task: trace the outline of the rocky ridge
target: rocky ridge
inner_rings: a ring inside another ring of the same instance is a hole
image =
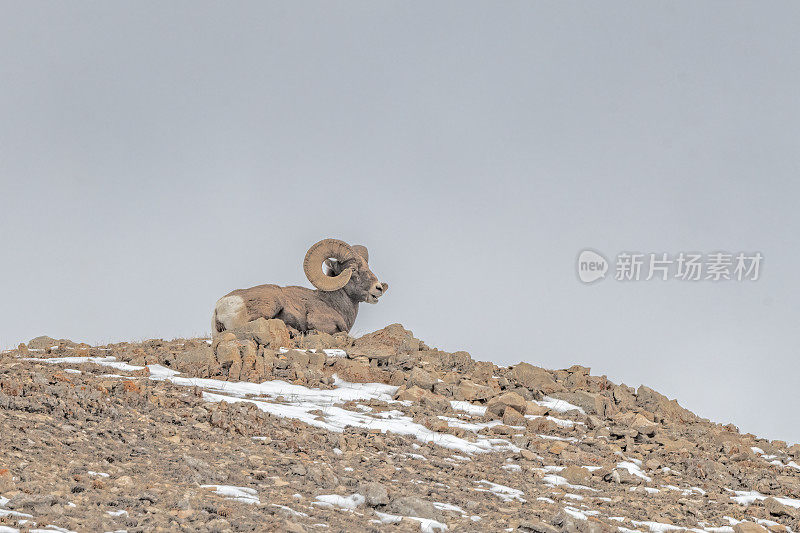
[[[550,371],[525,362],[507,368],[472,359],[468,353],[433,350],[397,323],[357,339],[318,333],[293,339],[280,321],[263,319],[214,339],[153,340],[95,347],[42,336],[0,356],[0,531],[524,531],[542,533],[627,531],[800,532],[800,445],[763,439],[699,417],[650,388],[616,384],[582,366]]]

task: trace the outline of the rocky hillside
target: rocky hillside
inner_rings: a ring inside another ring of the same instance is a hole
[[[202,339],[154,340],[94,347],[41,336],[0,357],[0,531],[286,531],[290,532],[435,531],[611,532],[618,531],[800,532],[800,446],[766,440],[702,419],[650,388],[619,385],[580,366],[551,371],[526,362],[508,368],[473,360],[467,352],[449,353],[430,348],[398,324],[361,337],[317,335],[291,339],[280,321],[260,320],[245,330],[223,334],[213,342]]]

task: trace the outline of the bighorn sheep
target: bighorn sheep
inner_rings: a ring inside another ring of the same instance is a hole
[[[214,336],[223,331],[235,328],[262,317],[269,319],[280,318],[293,333],[315,331],[331,334],[350,331],[355,321],[360,301],[375,304],[388,288],[388,284],[379,282],[368,266],[368,250],[363,246],[357,245],[351,246],[338,239],[323,239],[312,246],[306,254],[303,265],[306,276],[317,290],[296,286],[282,287],[270,284],[235,290],[217,301],[212,320],[212,332]],[[327,273],[323,271],[323,264],[327,269]]]

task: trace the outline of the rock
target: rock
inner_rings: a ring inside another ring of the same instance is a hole
[[[539,392],[547,394],[563,390],[564,387],[560,384],[555,382],[549,372],[544,369],[534,366],[528,363],[522,362],[515,366],[508,375],[509,380],[529,389],[535,392]]]
[[[310,364],[310,353],[302,350],[293,349],[288,351],[283,355],[288,359],[289,363],[297,366],[301,368],[307,368]]]
[[[42,350],[49,350],[50,348],[59,344],[59,341],[48,336],[39,336],[28,341],[27,346],[29,349]]]
[[[405,516],[424,518],[440,521],[444,520],[442,514],[431,502],[415,497],[400,497],[391,501],[387,508],[389,513]]]
[[[785,516],[793,518],[797,518],[800,517],[800,511],[788,506],[782,504],[773,497],[768,497],[762,502],[767,512],[772,516],[776,517]]]
[[[217,347],[215,355],[217,360],[221,364],[231,364],[241,360],[240,349],[240,343],[236,340],[227,340],[229,341],[220,342]]]
[[[576,391],[574,392],[556,392],[550,395],[554,398],[560,399],[577,406],[584,410],[588,414],[595,414],[601,417],[608,417],[616,411],[610,398],[599,394],[582,391]]]
[[[332,335],[322,332],[315,332],[304,336],[300,340],[299,347],[305,349],[311,349],[318,350],[331,349],[337,347],[338,342]]]
[[[370,358],[387,359],[391,356],[407,353],[417,353],[420,349],[420,341],[414,337],[412,332],[403,328],[402,324],[391,324],[383,329],[367,334],[355,340],[350,352],[356,355],[364,355]]]
[[[262,317],[230,330],[237,338],[254,341],[259,345],[267,347],[271,349],[276,350],[282,347],[291,347],[291,341],[289,332],[284,322],[278,319],[267,319]]]
[[[591,479],[591,473],[585,468],[575,465],[570,465],[559,474],[566,479],[569,483],[577,485],[585,485],[587,481]]]
[[[371,367],[369,365],[357,360],[349,359],[337,359],[334,365],[334,370],[340,378],[346,381],[357,383],[365,383],[374,381]]]
[[[419,402],[422,397],[426,391],[417,386],[413,386],[409,388],[403,386],[398,389],[394,396],[394,400],[405,401]]]
[[[309,368],[320,370],[324,368],[326,360],[326,356],[324,352],[318,351],[316,352],[309,352],[308,355],[309,360],[308,363]]]
[[[432,390],[434,385],[438,382],[436,378],[426,371],[420,368],[413,368],[408,378],[408,386],[415,386],[427,390]]]
[[[559,455],[565,450],[569,447],[568,443],[561,441],[557,441],[549,446],[548,450],[554,454]]]
[[[640,433],[653,436],[660,425],[648,419],[640,413],[638,413],[629,411],[624,413],[618,414],[613,416],[613,420],[618,423],[636,430]]]
[[[490,387],[483,385],[477,384],[469,380],[463,380],[458,386],[455,391],[454,396],[456,400],[465,401],[481,401],[489,399],[495,395],[495,391]]]
[[[527,520],[523,520],[517,528],[518,531],[534,533],[560,533],[560,530],[555,527],[545,523],[537,519],[531,519]]]
[[[612,396],[616,404],[620,406],[623,410],[628,410],[634,407],[636,400],[633,389],[623,384],[615,386],[612,390]]]
[[[521,413],[511,406],[507,406],[504,411],[502,416],[503,424],[510,426],[523,426],[526,424],[526,420],[522,413]]]
[[[747,521],[743,521],[738,523],[733,526],[734,533],[768,533],[767,529],[760,525],[752,522]]]
[[[527,402],[523,397],[518,394],[513,392],[509,392],[493,398],[489,402],[487,406],[487,414],[490,413],[496,417],[502,417],[506,407],[511,407],[521,414],[525,414],[527,407]]]
[[[389,504],[388,491],[385,486],[377,482],[365,482],[360,485],[358,492],[363,495],[368,506],[373,507]]]
[[[212,344],[212,349],[216,354],[219,344],[228,341],[236,340],[236,336],[228,330],[224,332],[220,333],[213,337]]]
[[[549,409],[533,401],[527,401],[526,405],[525,414],[530,415],[538,416],[542,416],[546,415],[549,411]]]
[[[787,451],[788,455],[789,455],[796,460],[800,460],[800,444],[795,444],[790,447],[789,447]]]
[[[637,391],[636,404],[653,413],[657,413],[667,418],[683,422],[688,422],[697,419],[694,414],[680,406],[676,400],[671,400],[650,388],[641,385]]]
[[[176,365],[177,370],[194,375],[203,375],[203,372],[209,368],[215,361],[213,349],[205,343],[194,345],[189,349],[181,353]]]
[[[644,479],[631,473],[625,468],[616,468],[611,472],[611,477],[614,482],[618,484],[639,485],[643,483]]]
[[[0,493],[10,491],[14,489],[14,484],[12,474],[8,468],[0,468]]]
[[[441,395],[426,391],[424,393],[419,401],[423,407],[434,410],[438,413],[446,412],[451,410],[451,405],[449,400],[445,397]]]

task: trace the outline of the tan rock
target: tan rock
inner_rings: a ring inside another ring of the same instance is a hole
[[[218,344],[215,354],[217,360],[220,364],[233,363],[241,360],[240,349],[240,343],[236,340],[227,340]]]
[[[494,390],[487,386],[477,384],[469,380],[462,380],[456,389],[454,396],[456,400],[467,401],[476,401],[491,399],[495,394]]]
[[[310,356],[309,352],[303,350],[293,349],[285,353],[284,355],[290,363],[302,368],[308,367],[310,362]]]
[[[276,350],[282,347],[291,347],[291,341],[288,329],[283,321],[278,319],[267,319],[262,317],[247,323],[237,328],[230,330],[238,338],[246,340],[253,340],[259,345],[267,347]]]
[[[491,414],[497,417],[502,417],[506,407],[512,407],[521,414],[525,414],[527,407],[527,401],[517,393],[509,392],[495,397],[490,400],[487,406],[487,414]]]
[[[521,413],[513,407],[507,406],[503,413],[502,419],[504,424],[511,426],[523,426],[526,424],[526,420],[522,413]]]
[[[527,415],[531,415],[542,416],[546,415],[549,411],[549,409],[535,402],[531,401],[526,401],[526,408],[524,412]]]
[[[772,516],[777,517],[784,516],[794,518],[800,517],[800,511],[791,507],[785,505],[776,500],[774,497],[768,497],[762,502],[767,512]]]
[[[414,337],[412,332],[403,328],[402,324],[391,324],[383,329],[367,334],[355,340],[351,352],[357,355],[364,355],[371,358],[387,358],[391,356],[406,353],[414,353],[420,350],[420,341]]]
[[[591,473],[585,468],[575,465],[570,465],[559,474],[566,479],[569,483],[577,485],[585,485],[591,478]]]
[[[544,369],[534,366],[528,363],[522,362],[515,366],[508,375],[509,380],[529,389],[533,391],[538,391],[547,394],[563,390],[563,386],[555,382],[549,372]]]
[[[761,525],[748,521],[744,521],[736,524],[733,527],[734,533],[766,533],[769,531]]]
[[[421,368],[414,367],[408,377],[408,384],[411,386],[416,386],[426,390],[432,390],[433,386],[437,383],[437,378]]]
[[[370,366],[359,361],[348,359],[337,359],[334,365],[334,369],[341,379],[351,382],[358,383],[365,383],[374,381],[373,373]]]
[[[637,390],[636,403],[651,412],[660,414],[665,417],[683,422],[695,421],[696,415],[680,406],[676,400],[671,400],[650,388],[643,385]]]
[[[14,489],[14,483],[12,475],[8,468],[0,468],[0,493],[6,492]]]
[[[416,386],[406,387],[404,386],[399,388],[395,394],[394,399],[401,401],[408,401],[417,402],[421,399],[425,392],[422,388]]]
[[[569,447],[568,443],[563,441],[557,441],[549,446],[548,450],[552,453],[557,455],[562,453],[564,451]]]
[[[324,352],[320,351],[315,352],[309,352],[308,355],[309,359],[308,364],[309,368],[312,368],[317,370],[321,370],[324,368],[326,360],[326,356]]]
[[[330,334],[322,332],[315,332],[308,335],[304,335],[299,342],[299,347],[305,349],[311,350],[312,349],[317,350],[330,349],[338,347],[339,342]]]

